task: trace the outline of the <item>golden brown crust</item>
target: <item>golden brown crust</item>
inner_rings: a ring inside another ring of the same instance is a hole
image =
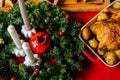
[[[112,65],[116,63],[117,63],[118,59],[118,58],[114,52],[107,52],[105,55],[105,60],[107,64]]]
[[[92,31],[96,36],[99,42],[99,44],[98,48],[100,48],[100,49],[104,47],[107,47],[109,49],[115,49],[119,48],[120,43],[119,38],[120,40],[120,28],[119,24],[118,24],[111,19],[107,21],[101,21],[97,22],[90,27]]]

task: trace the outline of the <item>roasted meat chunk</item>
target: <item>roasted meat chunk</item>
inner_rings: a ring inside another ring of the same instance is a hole
[[[90,28],[92,32],[96,35],[96,39],[97,38],[99,42],[98,49],[101,49],[105,47],[106,48],[109,50],[115,50],[120,48],[120,24],[118,24],[119,22],[114,19],[110,19],[105,21],[100,21],[96,22],[92,25],[91,26]]]

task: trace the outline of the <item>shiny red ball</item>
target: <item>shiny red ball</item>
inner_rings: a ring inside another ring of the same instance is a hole
[[[70,17],[69,13],[68,15],[67,13],[65,17],[67,18],[65,19],[67,19],[71,18]]]
[[[38,54],[42,54],[50,47],[51,43],[50,42],[50,38],[48,34],[44,32],[37,32],[37,33],[33,35],[30,41],[30,46],[34,52]]]
[[[9,80],[16,80],[16,78],[15,77],[11,77],[11,79]]]
[[[64,35],[64,32],[63,31],[59,31],[59,35],[62,36]]]
[[[75,56],[72,52],[70,55],[70,58],[74,58]]]
[[[49,59],[49,60],[51,64],[55,64],[57,60],[55,59],[57,58],[53,57]]]
[[[34,70],[33,74],[36,75],[40,74],[38,73],[40,72],[36,69],[37,70]]]

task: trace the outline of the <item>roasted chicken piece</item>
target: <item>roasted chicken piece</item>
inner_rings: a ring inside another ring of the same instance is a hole
[[[109,50],[115,50],[120,48],[120,26],[119,21],[117,21],[114,19],[109,19],[105,21],[100,21],[96,22],[92,25],[91,26],[90,28],[91,30],[96,36],[99,42],[98,47],[98,49],[102,49],[107,48]]]

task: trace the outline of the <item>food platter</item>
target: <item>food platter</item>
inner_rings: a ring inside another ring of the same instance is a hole
[[[94,46],[97,44],[92,45],[94,44],[92,43],[91,45],[88,40],[88,43],[87,40],[89,39],[87,39],[90,33],[88,32],[87,31],[87,30],[85,31],[88,33],[84,33],[85,34],[89,34],[84,36],[82,35],[84,34],[82,33],[85,28],[90,28],[90,25],[91,27],[94,23],[98,22],[99,23],[100,21],[98,19],[100,14],[101,16],[102,13],[106,13],[104,12],[108,13],[110,13],[110,11],[113,12],[115,10],[115,11],[120,9],[116,9],[111,10],[109,9],[113,8],[114,4],[118,2],[116,1],[115,1],[112,3],[104,9],[99,13],[92,19],[80,29],[82,30],[81,32],[79,36],[80,36],[80,38],[91,51],[103,62],[106,66],[110,67],[114,67],[120,64],[120,61],[118,61],[111,65],[112,64],[106,63],[108,62],[104,60],[106,60],[105,56],[107,55],[100,56],[103,54],[99,53],[99,51],[97,48],[96,50]],[[102,33],[104,29],[105,28],[101,28],[103,29],[100,33],[101,36],[102,34]],[[99,49],[100,45],[98,42],[98,47]],[[98,28],[97,27],[95,28],[99,30],[99,28]],[[107,32],[104,34],[108,33],[108,29],[107,31],[106,29]],[[100,26],[102,23],[100,23],[100,24],[99,26],[100,28]],[[93,36],[95,36],[94,34],[93,32]],[[98,38],[99,35],[96,36]],[[105,44],[107,44],[106,41]],[[105,15],[104,18],[106,17]],[[103,22],[105,21],[104,19]],[[98,41],[100,42],[99,39]],[[115,20],[117,20],[116,18]],[[105,37],[104,39],[106,39]],[[110,52],[109,50],[108,52]],[[107,11],[109,12],[107,12],[106,11]],[[119,14],[119,11],[118,12]],[[111,59],[110,60],[111,62]]]

